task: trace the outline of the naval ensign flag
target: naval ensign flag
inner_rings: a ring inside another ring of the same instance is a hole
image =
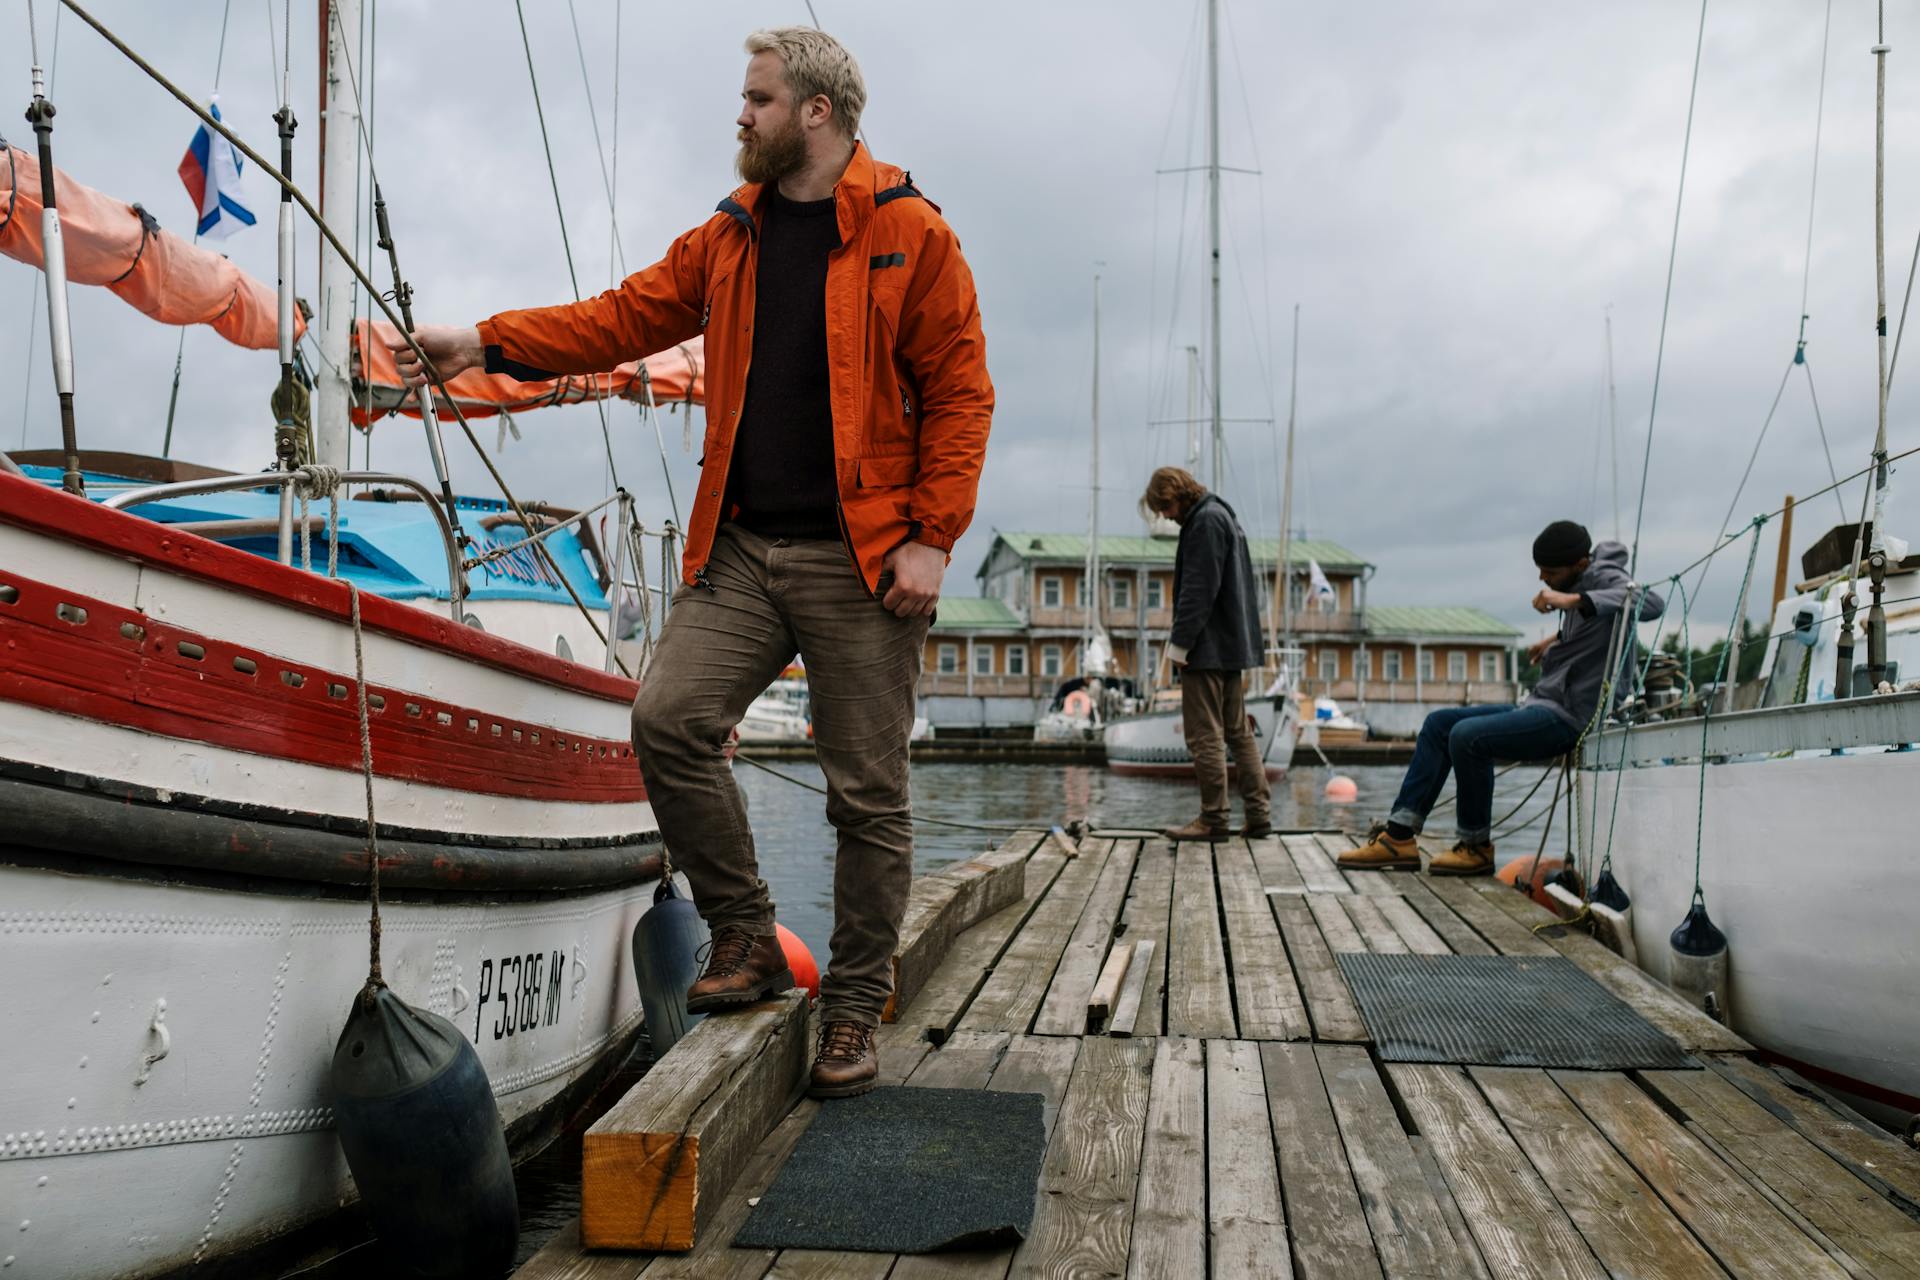
[[[197,236],[224,238],[243,227],[255,225],[256,217],[247,204],[241,181],[241,157],[234,147],[203,124],[196,132],[177,171],[198,210]],[[210,112],[216,120],[221,118],[217,102],[210,104]]]

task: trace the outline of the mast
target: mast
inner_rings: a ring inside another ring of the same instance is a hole
[[[1609,429],[1609,448],[1612,491],[1614,539],[1618,542],[1621,538],[1617,457],[1617,406],[1613,360],[1613,347],[1611,335],[1611,305],[1605,312],[1606,358]]]
[[[1185,348],[1188,356],[1187,405],[1186,421],[1187,436],[1186,469],[1191,473],[1197,474],[1199,470],[1200,447],[1199,438],[1200,408],[1199,397],[1201,376],[1200,369],[1200,355],[1198,347],[1190,345]]]
[[[1887,477],[1887,440],[1888,366],[1886,284],[1884,244],[1885,107],[1887,45],[1884,34],[1884,0],[1879,5],[1878,43],[1872,49],[1876,62],[1876,142],[1875,213],[1878,359],[1877,426],[1873,457],[1873,508],[1869,566],[1872,599],[1868,619],[1868,648],[1867,669],[1870,692],[1877,690],[1887,676],[1886,625],[1882,599],[1887,560],[1884,532],[1884,514]]]
[[[1270,615],[1278,629],[1269,646],[1275,650],[1276,675],[1282,668],[1281,653],[1291,645],[1290,555],[1293,464],[1296,418],[1299,320],[1299,304],[1295,303],[1293,320],[1292,362],[1281,509],[1281,528],[1279,561],[1276,567],[1274,605]]]
[[[1217,0],[1207,0],[1208,180],[1209,253],[1210,267],[1210,320],[1208,331],[1210,348],[1211,454],[1209,483],[1216,491],[1221,487],[1224,477],[1222,420],[1221,285],[1220,167]]]
[[[323,31],[320,208],[323,218],[344,224],[351,215],[358,161],[359,123],[358,107],[348,73],[351,51],[346,45],[347,36],[360,30],[360,0],[318,0]],[[354,280],[347,263],[322,236],[319,253],[319,296],[315,332],[320,358],[314,371],[313,422],[315,462],[344,469],[350,465],[349,444],[351,311]]]
[[[1097,672],[1087,669],[1093,654],[1093,642],[1102,632],[1101,622],[1099,534],[1100,456],[1099,415],[1100,396],[1100,275],[1096,273],[1093,279],[1093,352],[1091,408],[1091,481],[1089,507],[1089,536],[1085,575],[1088,604],[1083,616],[1082,678],[1105,674],[1104,668]]]
[[[85,494],[80,467],[74,409],[74,366],[67,290],[68,284],[51,141],[55,105],[47,98],[45,78],[39,61],[35,18],[30,5],[28,16],[33,48],[31,71],[32,97],[26,116],[36,135],[42,202],[41,224],[45,287],[48,309],[50,351],[61,422],[64,490],[74,494]]]

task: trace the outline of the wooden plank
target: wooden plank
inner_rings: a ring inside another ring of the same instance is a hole
[[[1071,859],[1008,946],[982,988],[956,1025],[969,1030],[1027,1032],[1044,998],[1062,954],[1112,853],[1112,842],[1101,841],[1077,858]]]
[[[1232,1037],[1235,1033],[1230,981],[1222,938],[1210,847],[1204,843],[1180,843],[1176,853],[1166,998],[1167,1034],[1200,1037]]]
[[[1351,894],[1352,889],[1333,861],[1311,835],[1281,836],[1281,843],[1297,868],[1307,891],[1312,892]]]
[[[1135,1280],[1205,1275],[1207,1254],[1206,1071],[1202,1041],[1185,1038],[1164,1038],[1155,1042],[1147,1119],[1134,1212],[1134,1222],[1127,1274]]]
[[[1741,1052],[1752,1047],[1743,1039],[1580,930],[1556,926],[1537,935],[1681,1046],[1690,1050]],[[1492,902],[1517,922],[1527,926],[1557,921],[1553,914],[1516,891],[1491,887],[1480,894],[1483,902]]]
[[[1338,900],[1362,936],[1368,951],[1378,954],[1402,954],[1409,951],[1409,947],[1385,917],[1380,903],[1371,897],[1355,894]]]
[[[773,1264],[777,1251],[770,1249],[733,1248],[731,1242],[748,1219],[752,1205],[769,1187],[817,1113],[820,1103],[804,1099],[774,1130],[760,1146],[693,1251],[653,1257],[641,1274],[647,1280],[759,1280]]]
[[[1314,840],[1333,862],[1338,873],[1355,894],[1385,897],[1397,896],[1407,876],[1404,872],[1397,873],[1340,868],[1338,856],[1357,846],[1358,841],[1344,833],[1314,833]]]
[[[1419,954],[1448,954],[1451,950],[1447,943],[1404,896],[1396,894],[1378,900],[1377,908],[1405,945],[1407,950]]]
[[[1068,860],[1045,845],[1027,861],[1024,897],[960,934],[945,960],[906,1008],[904,1020],[937,1042],[945,1038],[979,991],[1018,930],[1045,895]]]
[[[1251,856],[1260,877],[1263,890],[1286,893],[1306,893],[1306,886],[1297,867],[1282,845],[1279,835],[1246,840]]]
[[[893,1266],[894,1255],[885,1254],[793,1249],[782,1251],[767,1276],[767,1280],[885,1280]]]
[[[1147,965],[1138,1013],[1131,1034],[1142,1036],[1158,1036],[1164,1027],[1165,987],[1176,847],[1169,841],[1145,841],[1135,869],[1133,885],[1122,916],[1122,936],[1133,942],[1151,941],[1155,944]]]
[[[1024,897],[1027,859],[1041,838],[1040,832],[1022,832],[1013,836],[992,851],[914,880],[892,961],[893,987],[882,1013],[882,1021],[894,1022],[942,963],[960,933]]]
[[[1556,954],[1552,946],[1512,916],[1501,910],[1482,893],[1461,879],[1444,877],[1434,878],[1422,876],[1426,888],[1485,939],[1499,954],[1544,956]],[[1500,890],[1520,901],[1520,894],[1502,886]]]
[[[1133,943],[1119,943],[1113,947],[1089,997],[1086,1012],[1086,1023],[1088,1030],[1096,1032],[1104,1030],[1111,1015],[1118,1003],[1121,990],[1132,962],[1134,947]]]
[[[651,1261],[648,1257],[625,1254],[595,1254],[586,1252],[579,1242],[579,1222],[577,1217],[565,1225],[536,1253],[512,1273],[512,1280],[636,1280]],[[762,1274],[772,1257],[766,1253],[755,1276]]]
[[[1316,1040],[1366,1043],[1370,1038],[1345,978],[1321,934],[1313,912],[1301,897],[1275,897],[1268,899],[1284,937],[1310,1015]]]
[[[875,1039],[879,1065],[878,1083],[884,1085],[902,1085],[933,1047],[922,1029],[913,1023],[898,1022],[891,1024],[883,1024],[878,1028]]]
[[[1090,840],[1082,843],[1082,857],[1093,853],[1097,844],[1105,843],[1110,849],[1106,864],[1067,943],[1034,1022],[1035,1034],[1081,1035],[1088,1030],[1088,1004],[1114,936],[1140,847],[1140,841],[1099,842]]]
[[[1455,1067],[1397,1063],[1387,1065],[1388,1073],[1421,1135],[1426,1138],[1493,1277],[1579,1277],[1604,1280],[1608,1274],[1466,1075]]]
[[[1468,1273],[1476,1280],[1492,1280],[1469,1228],[1427,1140],[1414,1135],[1408,1139],[1426,1185],[1437,1203],[1451,1235],[1468,1265]]]
[[[1240,1036],[1250,1040],[1302,1040],[1311,1038],[1311,1024],[1289,958],[1249,850],[1235,841],[1215,846],[1214,854],[1222,912],[1232,956],[1231,976]]]
[[[1614,1276],[1658,1276],[1675,1280],[1718,1280],[1726,1274],[1689,1231],[1544,1071],[1534,1068],[1471,1067],[1472,1078],[1596,1255]]]
[[[906,1081],[909,1086],[960,1089],[985,1089],[1010,1039],[1007,1032],[963,1032],[957,1034],[924,1057]]]
[[[1364,953],[1370,949],[1344,908],[1343,900],[1356,896],[1351,894],[1332,895],[1311,893],[1305,896],[1305,901],[1316,921],[1328,947],[1334,953]]]
[[[1215,1040],[1207,1043],[1208,1207],[1211,1274],[1217,1280],[1244,1277],[1290,1277],[1288,1234],[1268,1113],[1259,1046],[1248,1040]]]
[[[1857,1124],[1834,1108],[1818,1091],[1798,1080],[1789,1081],[1777,1073],[1740,1057],[1715,1055],[1707,1060],[1712,1068],[1755,1101],[1865,1181],[1906,1204],[1909,1212],[1920,1212],[1920,1154],[1880,1130]]]
[[[1133,951],[1118,1000],[1108,1024],[1108,1034],[1116,1036],[1131,1036],[1140,1022],[1145,995],[1157,967],[1163,972],[1164,964],[1157,957],[1158,947],[1153,939],[1144,938],[1128,945]]]
[[[758,1146],[789,1109],[803,1084],[807,1063],[807,1001],[804,993],[791,992],[746,1010],[706,1019],[677,1043],[618,1104],[584,1133],[580,1236],[585,1247],[678,1251],[693,1248],[698,1230],[708,1222]]]
[[[1273,1142],[1279,1157],[1279,1182],[1284,1193],[1286,1217],[1294,1243],[1294,1263],[1303,1280],[1378,1280],[1383,1275],[1312,1045],[1269,1043],[1260,1047]]]
[[[1409,875],[1400,895],[1443,940],[1453,954],[1470,955],[1494,955],[1494,948],[1444,902],[1434,894],[1423,877]]]
[[[1844,1280],[1846,1273],[1835,1261],[1665,1112],[1633,1082],[1618,1073],[1554,1071],[1549,1074],[1612,1144],[1634,1165],[1673,1210],[1728,1269],[1738,1276]]]
[[[1920,1280],[1920,1225],[1802,1135],[1721,1076],[1711,1071],[1648,1071],[1640,1078],[1668,1104],[1724,1150],[1723,1158],[1736,1160],[1760,1193],[1777,1195],[1835,1246],[1879,1276]]]
[[[1411,1143],[1366,1049],[1355,1046],[1315,1045],[1314,1050],[1362,1207],[1388,1280],[1429,1280],[1474,1274],[1473,1257],[1454,1239],[1437,1196],[1428,1186]]]
[[[1132,1218],[1151,1077],[1152,1044],[1144,1040],[1094,1037],[1076,1040],[1080,1048],[1043,1169],[1032,1232],[1015,1253],[1011,1272],[1013,1276],[1121,1275],[1126,1265],[1132,1233]]]

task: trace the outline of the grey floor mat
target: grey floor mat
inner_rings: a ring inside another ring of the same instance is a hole
[[[1552,1067],[1601,1070],[1697,1067],[1696,1063],[1673,1041],[1564,957],[1341,953],[1337,956],[1381,1057],[1385,1061]]]
[[[733,1242],[736,1246],[911,1253],[1006,1244],[1023,1239],[1030,1226],[1046,1140],[1040,1094],[890,1086],[853,1099],[826,1102]]]

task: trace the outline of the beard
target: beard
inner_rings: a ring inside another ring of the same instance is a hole
[[[757,184],[775,183],[803,168],[807,160],[807,146],[803,128],[796,118],[783,131],[769,136],[742,130],[739,136],[741,146],[736,158],[736,169],[744,181]]]

